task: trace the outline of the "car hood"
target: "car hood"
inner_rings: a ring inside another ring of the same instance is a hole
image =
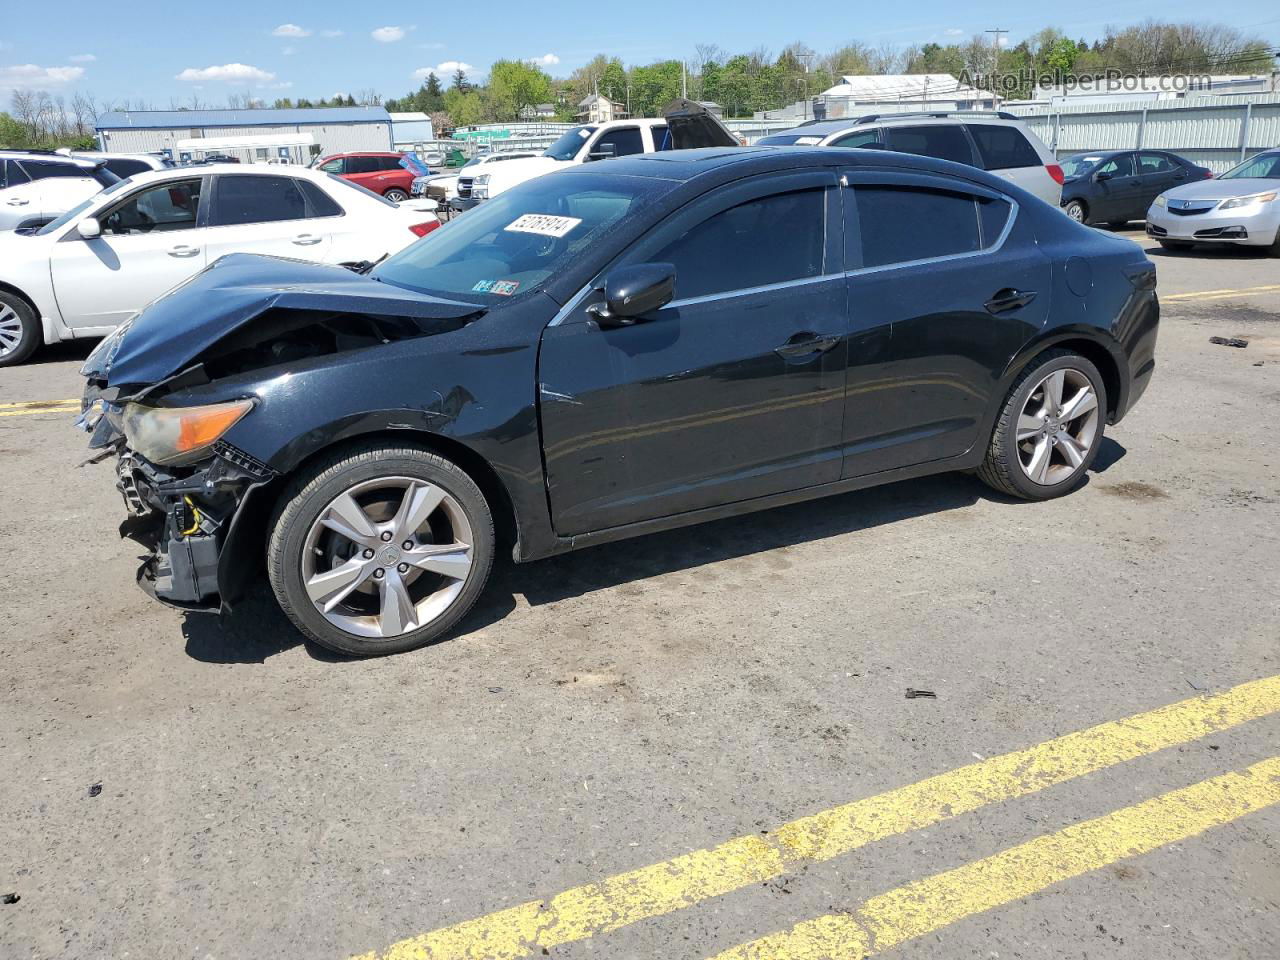
[[[81,374],[105,381],[107,386],[150,386],[187,368],[200,354],[273,308],[366,314],[429,320],[457,319],[485,311],[484,305],[436,298],[385,283],[341,267],[249,254],[226,255],[191,279],[150,304],[104,341],[85,363]]]
[[[1164,192],[1165,198],[1192,200],[1218,200],[1267,192],[1280,191],[1280,180],[1259,178],[1239,178],[1220,180],[1205,180],[1183,185]]]

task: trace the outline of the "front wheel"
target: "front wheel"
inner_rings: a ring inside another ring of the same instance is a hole
[[[406,201],[409,197],[407,192],[398,188],[393,188],[384,194],[385,199],[398,203]]]
[[[35,312],[25,300],[11,293],[0,291],[0,367],[22,364],[37,349],[41,336],[41,328]]]
[[[986,458],[977,473],[981,479],[995,490],[1024,499],[1045,500],[1065,494],[1076,487],[1095,458],[1103,438],[1106,404],[1105,385],[1097,368],[1084,356],[1065,350],[1051,350],[1036,358],[1013,383],[994,428]]]
[[[485,586],[492,566],[495,540],[492,513],[481,491],[470,477],[452,462],[423,449],[372,444],[338,454],[298,478],[282,497],[282,505],[272,527],[268,550],[268,576],[282,609],[302,633],[323,646],[345,655],[364,656],[397,653],[419,648],[441,637],[467,613]]]
[[[1078,200],[1071,200],[1063,208],[1066,215],[1077,222],[1084,224],[1088,222],[1088,213],[1084,204]]]

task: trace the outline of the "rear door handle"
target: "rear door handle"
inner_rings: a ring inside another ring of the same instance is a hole
[[[1034,300],[1038,294],[1034,291],[1021,291],[1011,288],[1006,288],[999,291],[989,300],[984,304],[987,311],[993,314],[998,314],[1011,311],[1026,306]]]
[[[321,237],[309,234],[303,234],[295,237],[292,242],[297,245],[313,245],[321,242]]]
[[[182,258],[191,257],[200,254],[200,248],[183,245],[179,245],[170,249],[168,253],[170,256]]]
[[[9,206],[20,206],[29,204],[29,200],[20,198],[12,198],[6,201]]]
[[[792,359],[824,353],[837,345],[841,339],[839,335],[821,334],[806,331],[796,334],[785,343],[774,350],[777,354],[788,359]]]

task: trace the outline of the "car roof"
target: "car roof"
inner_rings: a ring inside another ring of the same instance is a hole
[[[185,166],[179,166],[149,170],[135,174],[128,178],[130,183],[139,185],[170,180],[178,180],[211,174],[226,175],[237,175],[296,176],[312,180],[322,180],[329,177],[329,174],[297,165],[272,165],[265,163],[258,164],[214,163],[202,163]]]
[[[77,166],[90,171],[98,167],[99,161],[53,153],[48,153],[37,151],[9,150],[0,150],[0,158],[19,160],[37,160],[43,162],[63,163]]]
[[[943,125],[961,123],[986,123],[1004,125],[1022,126],[1023,120],[1010,114],[985,111],[955,111],[949,112],[870,113],[854,117],[809,121],[792,128],[770,132],[767,136],[793,135],[826,137],[837,133],[888,125]]]

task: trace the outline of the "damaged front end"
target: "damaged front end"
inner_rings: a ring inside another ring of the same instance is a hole
[[[78,425],[92,433],[93,462],[115,457],[116,487],[121,493],[128,516],[120,526],[121,535],[135,540],[150,552],[138,570],[138,584],[151,596],[182,609],[215,611],[236,597],[239,579],[223,560],[236,553],[226,547],[243,519],[242,508],[253,493],[274,477],[273,470],[221,439],[221,433],[253,407],[253,400],[191,408],[147,408],[137,403],[115,401],[101,391],[87,403]],[[149,460],[138,447],[165,462]]]

